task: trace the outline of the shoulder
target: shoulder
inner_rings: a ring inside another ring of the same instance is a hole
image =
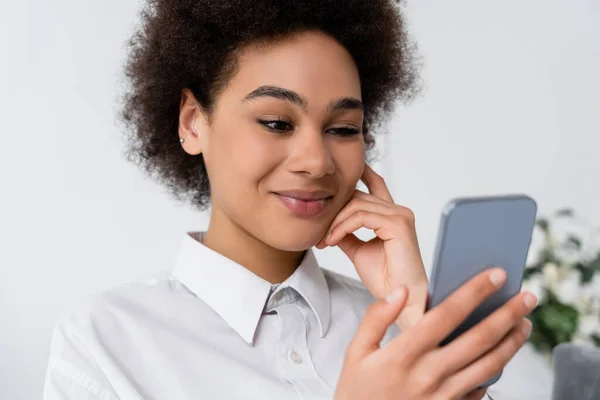
[[[59,330],[64,335],[73,335],[79,333],[96,334],[101,328],[113,326],[119,322],[123,322],[123,317],[143,314],[148,310],[161,310],[159,303],[174,293],[183,292],[184,288],[181,288],[179,282],[173,278],[169,272],[165,271],[153,275],[141,278],[137,280],[123,283],[85,296],[77,299],[60,310],[55,323],[55,335]]]
[[[62,371],[60,375],[92,377],[101,386],[108,384],[103,377],[102,366],[109,360],[120,360],[124,354],[135,355],[130,351],[138,346],[139,342],[147,339],[154,332],[153,327],[163,327],[167,330],[175,326],[185,324],[186,320],[175,322],[178,310],[193,302],[193,296],[167,271],[147,277],[118,285],[80,298],[63,308],[58,314],[53,326],[49,354],[50,365],[49,370]]]
[[[60,311],[53,328],[44,390],[45,396],[55,398],[56,392],[67,398],[90,398],[117,399],[106,374],[106,367],[121,354],[127,354],[128,349],[134,348],[135,344],[131,342],[131,335],[135,336],[135,328],[139,329],[137,322],[141,316],[150,315],[148,308],[155,305],[144,306],[143,302],[156,298],[170,286],[168,274],[163,273],[133,282],[126,283],[80,298]]]

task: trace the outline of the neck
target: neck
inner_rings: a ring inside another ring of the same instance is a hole
[[[296,270],[306,251],[293,252],[276,249],[263,242],[245,230],[237,224],[222,210],[213,204],[209,226],[202,243],[207,247],[243,266],[261,278],[273,284],[280,283],[284,281]]]

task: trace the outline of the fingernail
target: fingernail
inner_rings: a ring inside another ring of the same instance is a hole
[[[385,298],[386,302],[390,303],[394,303],[400,299],[404,294],[405,288],[401,287],[396,289]]]
[[[530,334],[532,329],[532,325],[531,321],[530,321],[526,319],[525,321],[526,321],[524,326],[523,328],[523,332],[526,337],[529,337]]]
[[[506,275],[505,271],[501,268],[496,268],[490,273],[489,278],[492,283],[493,284],[497,286],[501,285],[505,280],[506,279]]]
[[[528,309],[532,309],[536,306],[538,301],[537,297],[530,293],[526,293],[524,296],[524,301]]]

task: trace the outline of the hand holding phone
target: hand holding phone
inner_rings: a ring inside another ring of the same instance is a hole
[[[429,294],[428,309],[434,308],[453,292],[478,273],[495,265],[502,268],[507,272],[507,280],[503,287],[479,306],[452,332],[441,342],[442,346],[457,338],[506,303],[520,291],[527,255],[535,222],[537,206],[534,200],[524,195],[476,197],[455,199],[448,204],[442,215],[433,268],[429,285]],[[497,381],[501,373],[486,382],[482,382],[482,386],[488,386]]]
[[[439,347],[440,343],[452,332],[480,305],[500,290],[506,282],[507,274],[501,269],[492,269],[480,273],[451,294],[436,307],[427,313],[414,325],[404,331],[383,347],[379,345],[389,325],[394,322],[406,303],[408,291],[405,287],[386,299],[380,299],[369,307],[347,351],[334,399],[395,398],[401,397],[406,400],[427,398],[479,400],[486,392],[479,384],[495,377],[521,347],[527,338],[531,328],[531,323],[524,318],[535,306],[535,297],[527,292],[518,294],[476,326],[445,346]]]

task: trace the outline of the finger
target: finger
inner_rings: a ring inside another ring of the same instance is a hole
[[[387,202],[376,196],[361,191],[357,189],[355,191],[354,197],[368,201],[384,205],[390,206],[394,210],[394,214],[403,215],[414,224],[415,220],[415,216],[413,211],[409,208],[398,204],[392,203]]]
[[[440,367],[439,373],[444,376],[461,369],[475,360],[498,344],[513,327],[521,323],[522,319],[536,306],[537,299],[533,294],[525,292],[516,295],[505,304],[483,320],[447,345],[434,351],[432,356],[440,360],[453,361],[436,364]],[[460,355],[460,357],[453,356]]]
[[[343,237],[336,245],[341,248],[345,248],[353,252],[354,248],[361,244],[365,243],[354,234],[348,234]],[[326,242],[326,240],[331,232],[328,230],[318,243],[314,246],[319,249],[323,249],[329,246]],[[345,251],[346,255],[349,253]]]
[[[376,203],[390,206],[396,210],[401,214],[405,214],[413,219],[414,219],[414,212],[409,208],[395,203],[391,203],[369,193],[366,193],[357,189],[356,188],[353,197]]]
[[[367,200],[355,198],[349,202],[343,210],[342,209],[332,222],[323,240],[324,244],[329,244],[328,235],[334,231],[340,224],[358,211],[362,210],[385,215],[393,215],[398,212],[388,204],[375,203]]]
[[[315,246],[320,249],[327,247],[326,239],[333,229],[342,221],[350,215],[360,209],[366,209],[370,211],[377,212],[387,215],[392,215],[396,214],[401,215],[405,215],[409,220],[414,221],[414,215],[411,210],[395,204],[391,204],[377,197],[359,190],[355,190],[353,197],[336,216],[323,236]]]
[[[449,397],[457,396],[470,390],[484,383],[499,374],[506,365],[523,345],[528,338],[531,328],[531,323],[524,318],[518,325],[514,327],[498,346],[494,348],[482,357],[469,365],[452,376],[446,379],[440,390],[444,393],[448,393]]]
[[[348,234],[339,241],[338,246],[349,258],[351,260],[353,260],[357,250],[364,242],[358,238],[355,234]]]
[[[361,359],[379,348],[381,342],[389,326],[395,321],[405,305],[408,293],[408,289],[403,285],[387,297],[383,299],[379,299],[368,307],[359,325],[354,337],[348,347],[346,357],[348,358]]]
[[[369,193],[382,199],[388,202],[394,203],[388,188],[382,176],[376,173],[369,165],[365,163],[363,174],[360,179],[364,182],[368,189]]]
[[[416,355],[435,348],[444,339],[473,312],[476,307],[502,286],[506,279],[506,273],[500,268],[493,268],[483,271],[472,278],[447,297],[442,303],[427,312],[415,326],[404,333],[405,340],[413,341],[412,351]],[[398,346],[401,350],[405,345],[402,340],[398,340]],[[395,339],[390,344],[393,348]]]
[[[361,191],[362,195],[357,193],[359,191],[356,191],[352,198],[342,209],[336,216],[330,225],[329,232],[342,220],[346,219],[350,215],[356,211],[363,209],[371,210],[375,212],[381,212],[387,214],[393,213],[395,209],[395,205],[391,205],[376,197]]]
[[[364,192],[356,188],[353,197],[358,198],[377,203],[389,205],[390,203],[376,196],[369,193]]]
[[[325,243],[330,246],[336,246],[343,237],[363,227],[373,230],[378,237],[383,240],[388,240],[394,238],[394,232],[397,228],[395,225],[394,219],[389,215],[363,210],[359,210],[338,224],[325,239]]]

